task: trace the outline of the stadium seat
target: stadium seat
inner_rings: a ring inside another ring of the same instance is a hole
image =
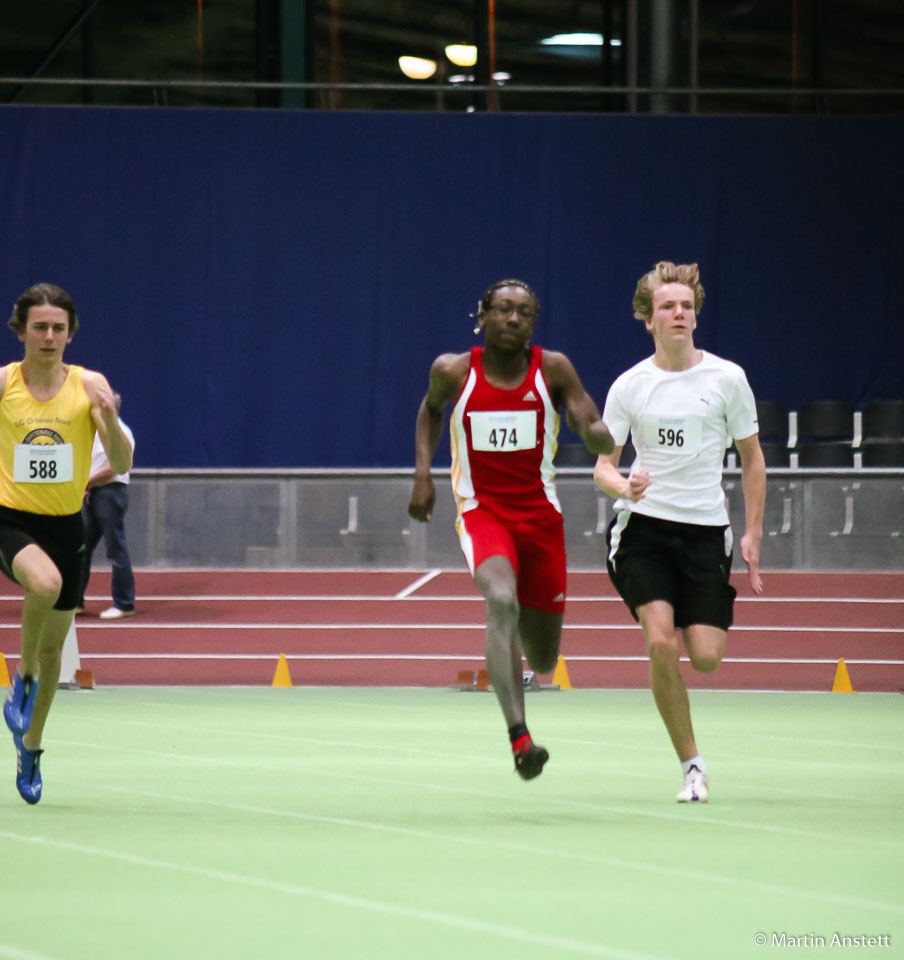
[[[867,467],[904,467],[904,400],[883,400],[872,402],[865,407],[862,414],[862,466]]]
[[[786,442],[761,441],[761,446],[764,456],[766,467],[788,467],[790,463],[790,452]]]
[[[819,441],[852,442],[854,431],[854,420],[852,408],[846,401],[821,400],[805,402],[799,409],[797,422],[799,442],[804,443]]]
[[[758,431],[761,443],[764,441],[772,443],[784,442],[787,447],[789,435],[789,419],[788,412],[782,404],[776,401],[757,401],[756,406],[758,422]]]
[[[864,408],[862,416],[862,435],[864,440],[895,440],[904,441],[904,399],[875,401],[869,404]]]
[[[849,468],[854,466],[854,457],[853,450],[849,443],[835,442],[817,442],[800,445],[798,452],[798,465],[802,468]]]
[[[846,401],[818,400],[802,404],[797,415],[797,439],[798,463],[800,467],[854,467],[854,412]]]
[[[861,449],[862,467],[904,467],[904,440],[896,441],[883,441],[872,440],[864,443]]]

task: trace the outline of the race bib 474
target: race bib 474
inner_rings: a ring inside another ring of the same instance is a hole
[[[534,409],[526,411],[474,411],[469,413],[472,446],[475,451],[511,452],[521,450],[533,449],[537,443],[537,413]]]

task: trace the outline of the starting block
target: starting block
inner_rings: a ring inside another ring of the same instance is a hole
[[[81,668],[75,622],[73,618],[63,646],[58,689],[68,689],[73,690],[94,688],[94,681],[92,672]]]
[[[62,653],[60,674],[58,689],[93,689],[95,685],[92,671],[81,668],[74,620],[65,639]],[[8,687],[11,682],[7,663],[4,655],[0,652],[0,686]]]
[[[493,690],[487,669],[481,669],[476,672],[472,670],[462,670],[458,671],[456,682],[452,685],[452,689],[458,691],[488,691]],[[561,689],[560,684],[556,682],[549,684],[542,684],[539,679],[533,671],[527,670],[522,673],[523,691],[557,690]]]
[[[452,690],[463,691],[486,691],[491,689],[488,671],[485,669],[481,669],[475,673],[473,670],[462,670],[458,671],[456,682],[452,686]]]
[[[474,670],[459,670],[455,684],[453,684],[452,689],[462,691],[470,691],[475,689],[476,677]]]
[[[553,675],[553,683],[541,683],[539,679],[533,671],[523,671],[523,688],[525,693],[533,691],[537,691],[558,690],[563,688]]]

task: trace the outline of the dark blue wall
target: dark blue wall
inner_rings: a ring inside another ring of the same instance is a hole
[[[707,292],[696,342],[745,366],[756,395],[796,408],[808,398],[842,398],[858,408],[878,397],[904,396],[904,321],[900,305],[904,215],[902,118],[701,118],[216,111],[5,107],[0,110],[0,262],[7,303],[38,279],[60,283],[76,300],[82,324],[66,358],[104,372],[124,396],[123,415],[136,431],[140,466],[404,466],[413,463],[412,423],[436,354],[467,349],[474,342],[468,315],[487,284],[508,275],[531,282],[542,302],[535,342],[568,353],[600,407],[614,376],[650,352],[650,338],[630,313],[635,280],[658,259],[698,260]],[[9,333],[2,361],[19,358],[20,346]],[[449,462],[444,444],[436,463]]]

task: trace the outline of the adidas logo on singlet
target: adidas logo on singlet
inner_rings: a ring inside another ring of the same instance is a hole
[[[533,390],[531,389],[523,396],[522,400],[526,402],[532,401],[536,401],[537,397]]]

